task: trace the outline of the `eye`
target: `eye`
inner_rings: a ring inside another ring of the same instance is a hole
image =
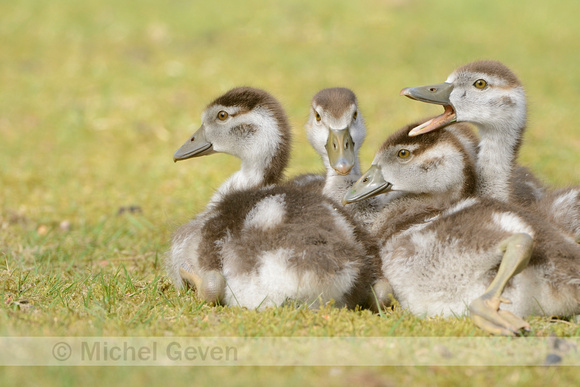
[[[410,150],[402,149],[400,150],[399,150],[398,154],[397,154],[399,158],[404,159],[408,158],[411,154]]]
[[[219,120],[223,121],[227,119],[229,115],[227,112],[222,110],[223,111],[218,112],[217,117]]]
[[[320,122],[321,121],[321,117],[319,113],[317,111],[316,113],[316,118],[317,122]]]
[[[353,120],[356,120],[358,113],[356,110],[353,114]]]
[[[473,85],[477,88],[479,89],[483,89],[487,86],[487,82],[483,79],[479,79],[475,81]]]

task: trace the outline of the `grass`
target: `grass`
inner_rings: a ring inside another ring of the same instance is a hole
[[[525,85],[529,100],[529,124],[520,160],[553,187],[580,183],[580,141],[575,124],[580,88],[580,27],[576,21],[580,3],[570,0],[556,5],[536,0],[502,2],[474,1],[365,0],[360,2],[302,1],[186,2],[59,0],[48,2],[25,0],[16,2],[0,1],[0,242],[0,336],[461,336],[484,335],[466,319],[419,319],[397,308],[382,315],[331,308],[315,311],[287,307],[261,312],[202,305],[191,293],[177,294],[166,277],[161,264],[173,230],[203,208],[215,188],[240,165],[232,156],[219,155],[174,165],[170,156],[197,126],[202,109],[211,99],[237,85],[263,87],[278,97],[286,108],[294,128],[295,143],[288,175],[320,170],[320,162],[302,133],[310,99],[320,88],[338,85],[350,87],[357,93],[369,132],[360,160],[367,168],[379,143],[391,132],[415,118],[439,112],[440,108],[399,98],[401,87],[441,82],[456,66],[480,58],[499,59],[515,70]],[[256,382],[390,385],[439,383],[485,385],[504,379],[515,385],[540,385],[549,380],[563,385],[573,382],[573,369],[503,368],[343,368],[191,369],[125,368],[116,370],[96,368],[5,369],[1,378],[21,385],[100,383],[180,382],[209,383],[218,378],[240,384]],[[573,322],[532,318],[532,336],[579,336],[580,328]]]

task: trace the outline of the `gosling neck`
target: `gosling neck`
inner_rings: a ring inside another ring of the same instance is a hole
[[[217,203],[226,195],[232,192],[251,189],[258,189],[263,187],[280,183],[284,177],[284,171],[288,163],[290,151],[290,140],[282,137],[278,146],[273,152],[242,157],[241,168],[227,179],[217,190],[212,197],[209,204],[212,205]]]
[[[520,147],[525,126],[525,121],[521,125],[516,121],[510,121],[501,126],[480,124],[476,125],[481,135],[481,140],[479,144],[478,155],[476,169],[478,178],[477,187],[477,192],[479,196],[488,197],[505,202],[509,201],[510,195],[510,181],[514,168]]]
[[[323,188],[323,194],[328,197],[340,202],[346,193],[361,175],[360,166],[358,156],[355,156],[355,162],[350,172],[346,175],[342,175],[337,172],[331,167],[327,157],[324,158],[324,162],[327,171],[326,175],[325,184]]]

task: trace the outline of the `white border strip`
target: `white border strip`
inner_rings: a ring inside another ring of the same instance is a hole
[[[432,366],[436,365],[459,366],[497,366],[580,365],[579,337],[558,338],[454,337],[231,337],[0,337],[0,366],[260,366]]]

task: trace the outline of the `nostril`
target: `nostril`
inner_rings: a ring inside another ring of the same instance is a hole
[[[434,92],[438,91],[437,90],[437,88],[430,88],[429,91]]]
[[[195,136],[193,136],[190,141],[193,142],[195,140]]]

